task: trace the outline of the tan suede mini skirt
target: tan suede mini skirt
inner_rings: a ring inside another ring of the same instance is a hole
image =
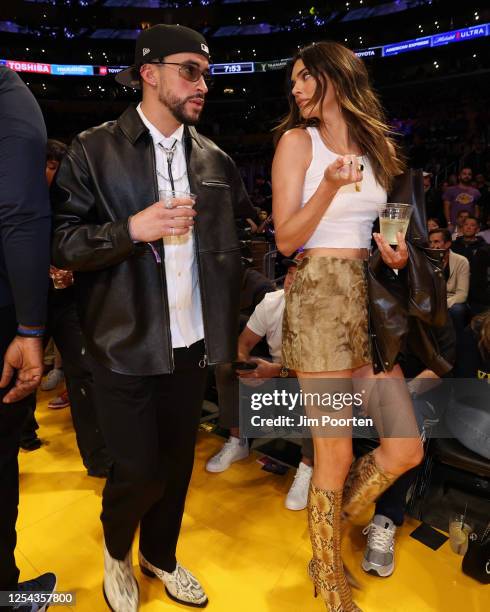
[[[326,372],[354,369],[371,362],[371,357],[368,333],[368,301],[366,271],[366,262],[358,259],[347,259],[316,255],[304,257],[299,266],[292,285],[287,295],[283,321],[282,359],[285,366],[291,369],[304,372]]]

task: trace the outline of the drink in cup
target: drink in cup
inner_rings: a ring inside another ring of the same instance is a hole
[[[159,201],[163,202],[164,206],[167,208],[180,208],[180,207],[192,209],[196,201],[197,197],[195,194],[187,192],[171,190],[159,190]],[[173,240],[182,240],[186,236],[177,236],[175,237],[169,237]],[[192,231],[192,226],[186,235],[188,236]]]
[[[192,208],[196,201],[196,195],[191,193],[181,191],[165,190],[159,190],[159,200],[163,202],[166,208],[181,207],[185,207]]]
[[[401,203],[387,203],[378,206],[378,210],[380,223],[380,233],[390,245],[398,245],[397,232],[402,232],[403,236],[405,236],[413,209],[412,205]]]
[[[461,514],[456,514],[451,517],[449,523],[449,540],[452,551],[459,555],[465,555],[468,548],[468,537],[472,530],[471,526],[464,522],[465,517]]]

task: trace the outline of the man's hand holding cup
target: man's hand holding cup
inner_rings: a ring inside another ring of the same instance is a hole
[[[194,224],[194,218],[197,213],[193,208],[197,197],[193,194],[174,191],[160,191],[158,201],[130,218],[129,227],[131,238],[137,242],[152,242],[167,236],[180,236],[188,234]]]

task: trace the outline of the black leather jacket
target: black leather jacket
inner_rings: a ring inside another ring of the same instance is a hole
[[[409,253],[408,265],[397,274],[382,261],[379,251],[375,248],[370,256],[368,264],[368,284],[370,319],[370,333],[374,372],[391,371],[408,344],[412,353],[429,369],[441,377],[452,369],[452,361],[440,350],[438,338],[442,332],[452,334],[452,327],[447,325],[446,283],[442,267],[443,250],[429,249],[428,244],[422,170],[409,170],[395,179],[393,187],[388,197],[388,202],[400,202],[412,204],[413,211],[406,237]]]
[[[75,271],[81,323],[88,349],[95,359],[113,371],[134,375],[155,375],[173,372],[173,361],[164,260],[165,255],[162,240],[152,243],[163,263],[158,263],[150,246],[144,243],[133,243],[128,232],[128,218],[158,200],[158,187],[152,138],[132,105],[118,119],[85,131],[75,138],[59,169],[53,191],[54,219],[53,262],[56,267]],[[233,218],[253,216],[254,212],[239,173],[233,161],[211,141],[200,135],[192,128],[186,127],[184,138],[190,187],[197,196],[195,234],[200,286],[201,290],[207,360],[211,364],[233,361],[236,354],[239,314],[241,271],[240,251]]]

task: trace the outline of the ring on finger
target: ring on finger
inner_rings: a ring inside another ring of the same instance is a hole
[[[175,234],[175,228],[173,227],[171,227],[171,235],[174,236]]]

